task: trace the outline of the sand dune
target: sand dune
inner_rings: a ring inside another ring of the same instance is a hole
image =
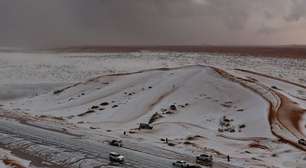
[[[135,142],[148,143],[170,150],[195,155],[207,150],[215,155],[220,161],[225,161],[226,155],[230,154],[233,158],[234,164],[244,167],[252,166],[256,167],[276,165],[280,167],[293,167],[297,164],[291,162],[292,159],[300,159],[304,147],[298,144],[297,140],[305,135],[304,123],[305,95],[306,91],[302,85],[274,77],[257,73],[249,73],[249,71],[226,70],[206,65],[196,65],[161,68],[155,68],[149,65],[145,71],[144,64],[141,71],[130,71],[131,65],[127,65],[129,70],[108,74],[104,73],[88,80],[82,80],[77,82],[69,81],[76,84],[67,84],[48,88],[49,92],[44,91],[30,96],[26,92],[23,96],[2,103],[6,113],[2,112],[1,116],[16,119],[33,123],[43,128],[46,121],[50,122],[48,126],[50,130],[56,130],[66,133],[70,132],[86,135],[90,139],[99,141],[101,137],[108,136]],[[140,123],[149,123],[153,126],[152,130],[137,129]],[[168,138],[172,146],[165,143],[162,138]],[[299,160],[299,165],[305,165],[304,160]],[[122,136],[125,130],[128,135]]]

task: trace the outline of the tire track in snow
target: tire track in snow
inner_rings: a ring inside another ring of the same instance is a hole
[[[283,79],[275,77],[260,73],[251,71],[250,70],[238,69],[233,69],[235,70],[248,73],[254,74],[260,76],[261,76],[272,79],[284,82],[292,85],[297,86],[301,88],[306,89],[306,85],[305,87],[304,85],[293,82]]]
[[[305,136],[300,126],[300,121],[302,121],[303,113],[306,113],[306,110],[300,107],[291,100],[288,97],[277,91],[271,90],[273,92],[279,97],[281,101],[279,109],[279,115],[277,115],[279,121],[284,125],[292,125],[286,129],[291,130],[291,132],[295,132],[296,137],[303,138]],[[251,71],[247,70],[237,69],[236,70],[255,75],[264,77],[270,79],[276,80],[298,87],[306,90],[306,86],[296,83],[279,78],[256,72]],[[303,101],[306,101],[306,99],[295,96],[290,94],[291,93],[285,93],[288,94],[288,95]],[[288,120],[290,121],[288,123],[287,119]]]
[[[280,93],[273,90],[261,83],[255,81],[251,81],[247,79],[236,77],[223,70],[216,68],[212,67],[222,76],[225,78],[238,83],[243,86],[253,91],[261,96],[267,101],[268,101],[270,105],[269,116],[269,120],[271,128],[271,132],[277,137],[281,139],[281,140],[290,144],[293,146],[305,151],[306,151],[306,148],[298,144],[298,139],[305,137],[299,127],[298,121],[302,120],[302,115],[300,115],[301,112],[305,112],[305,109],[300,108],[295,104],[289,102],[293,102],[288,98]],[[286,132],[292,135],[290,136],[296,137],[294,142],[291,137],[286,136]],[[305,87],[301,85],[300,87]],[[296,85],[295,83],[292,84]]]

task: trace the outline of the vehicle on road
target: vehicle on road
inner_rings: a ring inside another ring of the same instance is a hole
[[[298,142],[298,144],[305,146],[306,146],[306,140],[304,139],[299,139]]]
[[[111,152],[109,155],[109,159],[111,162],[120,163],[120,164],[124,163],[124,156],[116,152]]]
[[[173,162],[172,165],[177,168],[201,168],[201,166],[187,163],[186,161],[178,160],[180,161]]]
[[[174,162],[173,161],[172,165],[177,168],[188,168],[189,165],[188,165],[186,161],[180,161],[182,160]]]
[[[113,146],[122,147],[122,141],[120,140],[113,140],[108,143]]]
[[[199,164],[206,166],[212,166],[213,162],[213,158],[212,155],[204,154],[202,154],[196,157],[196,163]]]

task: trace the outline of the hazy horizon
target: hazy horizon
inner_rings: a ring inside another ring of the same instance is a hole
[[[255,1],[245,0],[173,0],[169,1],[161,0],[145,0],[141,1],[133,0],[92,0],[88,1],[82,0],[52,0],[47,1],[33,0],[22,1],[16,0],[0,0],[0,17],[1,21],[0,32],[0,46],[22,48],[47,48],[77,46],[127,46],[196,45],[256,46],[299,45],[306,45],[306,0],[259,0]]]

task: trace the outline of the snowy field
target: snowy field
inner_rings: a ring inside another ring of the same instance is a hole
[[[233,69],[238,68],[251,70],[274,76],[291,80],[302,84],[306,84],[305,78],[306,64],[305,60],[270,57],[234,56],[230,56],[217,54],[216,55],[201,53],[203,54],[193,53],[160,53],[142,52],[140,53],[67,53],[63,54],[45,53],[0,53],[0,80],[1,84],[17,84],[24,83],[33,84],[42,83],[52,84],[56,83],[79,82],[99,75],[124,72],[131,72],[146,69],[169,67],[174,67],[188,65],[209,65],[219,67],[225,69]]]
[[[306,167],[305,147],[296,141],[305,137],[306,81],[306,61],[297,59],[243,56],[216,55],[200,53],[162,53],[141,52],[137,53],[75,53],[0,53],[0,100],[1,116],[18,120],[28,120],[42,127],[46,127],[62,131],[86,135],[90,139],[98,142],[106,136],[121,139],[125,141],[154,145],[169,150],[194,156],[200,154],[204,151],[213,155],[217,161],[226,163],[226,156],[230,155],[232,159],[230,164],[245,167]],[[149,123],[153,128],[152,130],[138,129],[140,123]]]

